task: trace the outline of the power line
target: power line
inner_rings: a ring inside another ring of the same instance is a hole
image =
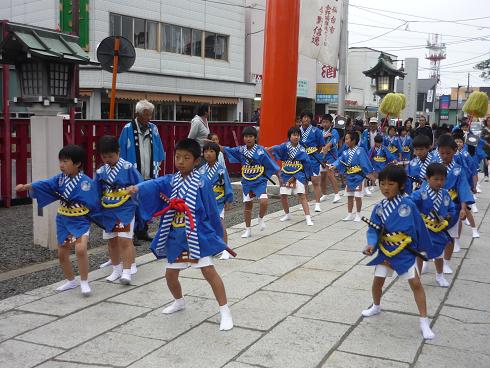
[[[399,25],[393,29],[390,30],[384,33],[374,37],[364,40],[351,43],[352,45],[355,44],[367,42],[384,36],[397,30],[401,27],[407,24],[406,22],[404,23]]]

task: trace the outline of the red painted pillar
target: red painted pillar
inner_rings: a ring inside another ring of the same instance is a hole
[[[300,0],[267,0],[264,43],[263,83],[261,101],[260,138],[260,144],[266,146],[277,144],[287,139],[287,130],[294,124],[296,113],[296,95],[297,85],[299,18],[300,14]]]
[[[2,179],[1,194],[4,206],[8,208],[11,206],[12,190],[12,172],[11,149],[11,128],[9,110],[9,64],[2,64],[2,95],[4,124],[2,127],[4,140],[3,145],[3,152],[4,162],[3,162],[1,175]],[[2,24],[3,37],[7,37],[8,32],[7,29],[7,23],[5,20]]]

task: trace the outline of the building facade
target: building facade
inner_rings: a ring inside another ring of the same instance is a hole
[[[155,119],[187,121],[193,117],[199,104],[208,103],[211,107],[211,121],[246,121],[251,118],[244,113],[244,101],[255,98],[255,85],[245,78],[245,0],[229,0],[225,3],[199,0],[142,0],[137,2],[129,0],[91,0],[83,2],[88,8],[87,30],[88,34],[87,50],[92,59],[96,60],[97,45],[105,38],[112,35],[123,36],[132,42],[136,51],[136,60],[130,71],[118,75],[116,102],[116,119],[131,119],[134,115],[136,101],[146,98],[156,105]],[[57,29],[62,21],[64,1],[49,0],[4,1],[0,6],[0,19]],[[80,67],[80,90],[83,117],[94,119],[108,118],[109,98],[111,90],[112,74],[97,67]]]

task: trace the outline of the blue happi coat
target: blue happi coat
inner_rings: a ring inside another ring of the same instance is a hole
[[[157,212],[169,206],[167,201],[178,199],[184,200],[191,214],[171,209],[162,215],[158,230],[151,244],[151,249],[157,258],[167,258],[169,263],[173,263],[184,251],[188,252],[191,259],[197,259],[218,254],[227,248],[222,239],[223,233],[219,212],[212,185],[207,178],[195,169],[184,179],[180,172],[164,176],[138,184],[137,200],[139,204],[138,210],[143,220],[148,220]],[[191,215],[194,222],[194,230],[191,225]]]
[[[302,126],[300,127],[301,133],[301,139],[300,144],[305,148],[310,160],[310,164],[314,175],[318,175],[320,171],[320,163],[323,159],[323,155],[321,154],[321,150],[325,145],[325,141],[322,130],[310,124],[306,129]]]
[[[251,192],[257,197],[265,193],[266,193],[267,183],[267,177],[270,177],[279,171],[279,167],[262,146],[256,144],[249,149],[248,149],[246,145],[230,148],[232,147],[224,147],[224,151],[228,158],[230,163],[240,163],[242,166],[242,186],[243,194],[246,195]]]
[[[383,139],[383,145],[387,147],[390,152],[398,158],[402,150],[398,136],[395,136],[391,137],[387,135],[385,135]]]
[[[275,158],[282,161],[281,176],[283,183],[285,183],[293,177],[297,180],[306,185],[312,174],[312,170],[309,158],[304,147],[298,144],[295,148],[288,140],[287,142],[271,147],[271,150]]]
[[[359,146],[354,146],[356,147],[346,149],[339,158],[332,165],[336,167],[339,171],[341,173],[345,174],[347,183],[347,187],[350,191],[354,191],[363,181],[366,175],[371,174],[374,170],[364,149]]]
[[[430,255],[434,254],[433,246],[428,231],[416,206],[410,198],[399,195],[391,200],[385,199],[378,203],[374,208],[371,215],[371,221],[377,225],[383,227],[386,235],[400,232],[411,237],[411,241],[409,246],[421,252],[425,252]],[[381,233],[370,226],[367,231],[367,239],[368,245],[374,246],[377,253],[374,259],[367,264],[370,265],[384,264],[385,260],[399,275],[407,272],[410,267],[414,265],[416,256],[406,249],[401,250],[399,253],[391,256],[386,255],[382,250],[383,246],[386,252],[396,252],[399,245],[386,241],[379,242]]]
[[[397,157],[389,151],[387,147],[383,145],[379,147],[374,147],[369,151],[369,155],[370,161],[375,171],[378,173],[384,169],[386,165],[392,162],[397,160]]]
[[[437,258],[442,254],[446,246],[451,240],[448,236],[447,232],[443,231],[452,227],[458,220],[459,215],[455,206],[447,190],[442,188],[437,192],[431,189],[427,183],[424,183],[421,188],[413,192],[410,197],[416,205],[422,216],[429,232],[434,249],[434,253],[427,256],[430,258]],[[443,225],[438,223],[433,213],[437,213],[441,220],[446,220],[447,224]],[[435,223],[436,227],[432,227]]]
[[[211,183],[218,207],[218,211],[221,213],[224,208],[225,203],[233,203],[233,191],[228,173],[226,168],[221,163],[217,161],[214,165],[210,167],[208,163],[204,164],[200,169],[201,175],[206,176],[210,183]]]
[[[109,164],[102,165],[96,172],[95,181],[99,197],[101,198],[102,213],[102,222],[106,232],[112,232],[116,224],[129,225],[135,216],[137,204],[131,196],[125,192],[127,187],[138,184],[144,180],[133,164],[121,158],[118,161],[112,168]]]
[[[70,204],[62,200],[56,218],[57,238],[58,244],[62,245],[71,236],[78,238],[90,230],[90,220],[84,214],[94,217],[98,217],[99,213],[99,199],[96,186],[92,179],[87,176],[81,171],[76,176],[72,177],[61,173],[50,178],[38,181],[32,183],[32,197],[37,199],[39,208],[42,208],[55,201],[60,200],[60,196],[68,200]]]
[[[331,127],[327,130],[323,130],[323,136],[325,141],[325,145],[332,143],[332,145],[330,149],[326,154],[322,154],[322,161],[330,164],[337,160],[338,156],[338,151],[337,147],[339,140],[339,134],[336,129],[335,129]]]
[[[138,170],[142,168],[137,166],[142,162],[138,162],[139,154],[139,148],[136,152],[136,148],[140,143],[135,141],[135,137],[139,141],[138,132],[135,120],[126,124],[123,129],[119,138],[120,156],[125,160],[135,165]],[[155,124],[149,123],[151,134],[151,147],[152,151],[150,175],[154,178],[158,177],[158,174],[160,169],[160,165],[165,159],[165,151],[157,128]]]
[[[454,157],[455,162],[461,165],[465,172],[470,188],[473,188],[473,175],[477,175],[479,167],[478,163],[475,159],[467,150],[466,144],[463,149],[457,152]]]
[[[408,161],[411,159],[413,146],[412,147],[413,141],[413,139],[408,135],[407,135],[403,137],[399,137],[399,143],[401,151],[401,160],[404,161]]]
[[[419,180],[419,183],[409,178],[408,177],[405,187],[405,192],[410,195],[413,191],[414,183],[416,189],[420,188],[422,182],[426,180],[426,170],[429,165],[434,162],[438,162],[436,156],[433,151],[428,153],[425,159],[421,159],[415,156],[409,163],[406,169],[408,175]]]

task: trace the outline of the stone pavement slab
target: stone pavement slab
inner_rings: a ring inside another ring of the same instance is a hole
[[[33,329],[37,327],[53,321],[57,317],[38,314],[28,313],[15,310],[0,314],[0,342],[25,332]]]
[[[246,272],[258,274],[262,274],[279,277],[290,271],[295,268],[296,268],[310,260],[309,257],[294,256],[286,255],[277,255],[275,254],[264,258],[244,268],[243,271]]]
[[[490,355],[481,354],[458,349],[431,345],[424,345],[424,346],[416,364],[415,363],[415,368],[424,368],[428,367],[433,368],[477,368],[490,367]]]
[[[322,366],[322,368],[357,368],[361,367],[372,368],[409,368],[409,363],[397,362],[392,360],[382,359],[358,355],[343,352],[339,351],[335,351],[327,360]]]
[[[147,314],[132,320],[114,329],[115,332],[142,337],[169,341],[199,324],[217,313],[219,311],[217,301],[213,300],[187,296],[186,299],[186,309],[177,313],[170,315],[166,315],[161,313],[162,308],[157,309]]]
[[[379,315],[368,318],[364,318],[358,326],[352,331],[338,349],[342,351],[355,353],[363,355],[396,360],[410,363],[415,359],[417,351],[422,342],[422,337],[419,328],[419,317],[384,311]]]
[[[101,335],[57,357],[58,360],[86,363],[89,364],[101,364],[121,367],[125,367],[165,344],[164,341],[147,338],[121,333],[110,332]]]
[[[312,257],[316,256],[332,246],[331,244],[317,240],[312,239],[308,240],[303,239],[296,242],[279,251],[277,254],[286,255],[291,255]]]
[[[236,326],[260,330],[267,330],[289,315],[303,304],[310,299],[308,296],[280,293],[268,291],[259,291],[233,305],[233,318]]]
[[[40,327],[17,337],[20,340],[48,345],[68,349],[88,340],[106,331],[149,311],[149,309],[135,306],[104,302],[90,307]],[[73,333],[66,333],[66,331],[73,331]]]
[[[95,365],[89,364],[91,365],[85,364],[68,362],[64,361],[59,361],[53,360],[44,363],[36,367],[43,368],[106,368],[106,366]]]
[[[63,350],[57,348],[44,346],[16,340],[8,340],[0,344],[0,367],[17,368],[26,368],[33,367],[63,352]]]
[[[275,327],[238,358],[238,361],[258,365],[265,367],[281,368],[286,367],[292,368],[313,367],[317,366],[328,352],[335,345],[338,340],[347,330],[349,326],[322,321],[318,321],[295,317],[289,317]]]
[[[349,324],[355,324],[360,318],[362,310],[370,305],[372,300],[370,293],[363,290],[351,289],[329,286],[312,299],[300,309],[296,312],[296,316],[327,321]]]
[[[40,299],[40,296],[31,295],[25,294],[19,294],[12,297],[6,299],[0,300],[0,313],[10,310],[37,300]]]
[[[216,324],[208,323],[204,323],[192,329],[183,335],[153,352],[137,362],[129,366],[131,368],[138,368],[159,367],[168,366],[174,368],[189,368],[204,367],[209,368],[222,367],[242,350],[257,340],[261,336],[261,332],[236,327],[232,330],[225,333],[220,332]]]
[[[475,310],[490,311],[490,284],[476,282],[456,279],[453,287],[446,302],[447,305],[450,305],[475,309]]]
[[[286,274],[272,283],[264,287],[265,290],[269,290],[288,293],[292,293],[310,295],[314,295],[329,285],[334,279],[338,278],[341,274],[340,272],[319,270],[313,269],[308,269],[300,267]]]
[[[363,258],[366,257],[361,253],[355,253],[351,252],[327,249],[327,250],[313,259],[307,263],[302,266],[308,268],[319,269],[323,270],[345,272],[351,268]]]

